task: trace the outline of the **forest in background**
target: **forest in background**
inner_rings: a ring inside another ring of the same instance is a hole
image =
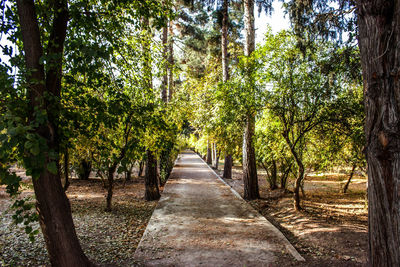
[[[137,167],[140,175],[144,172],[144,198],[149,201],[160,198],[159,187],[166,182],[178,153],[184,147],[192,148],[218,169],[220,157],[224,159],[223,177],[231,180],[233,163],[242,165],[243,195],[246,200],[259,199],[260,192],[257,170],[263,168],[270,191],[279,188],[292,191],[295,210],[302,210],[301,193],[307,174],[343,169],[349,174],[342,189],[345,193],[356,170],[368,174],[369,228],[378,230],[369,232],[369,263],[374,266],[395,266],[399,260],[399,207],[397,139],[398,112],[397,49],[397,2],[363,1],[281,1],[291,21],[291,28],[275,34],[268,30],[261,45],[255,45],[254,15],[258,12],[272,13],[271,1],[153,1],[36,1],[20,0],[15,2],[2,0],[1,36],[13,44],[1,46],[3,54],[10,58],[0,64],[0,143],[0,180],[9,195],[15,198],[13,220],[22,224],[32,240],[40,231],[32,226],[39,220],[52,266],[88,266],[92,264],[81,248],[71,216],[71,208],[66,194],[72,174],[82,180],[87,180],[93,171],[108,191],[104,209],[111,212],[115,180],[123,173],[126,181],[132,180],[132,170]],[[21,167],[32,180],[36,203],[20,196],[22,178],[14,168]],[[375,25],[374,32],[367,25]]]

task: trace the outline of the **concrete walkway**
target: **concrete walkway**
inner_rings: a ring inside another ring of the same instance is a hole
[[[161,198],[152,216],[145,232],[135,253],[136,258],[140,266],[276,266],[283,257],[289,260],[302,260],[302,258],[282,234],[247,203],[232,192],[230,187],[223,183],[199,156],[190,151],[184,151],[180,156],[166,185]]]

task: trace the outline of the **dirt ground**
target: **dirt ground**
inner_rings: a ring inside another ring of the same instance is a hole
[[[114,188],[113,207],[113,212],[105,212],[106,192],[102,185],[101,180],[92,178],[87,181],[73,179],[67,193],[71,204],[73,217],[79,239],[86,254],[90,259],[102,266],[130,266],[134,260],[133,256],[157,202],[145,202],[144,197],[144,183],[143,178],[135,178],[130,182],[124,183],[122,179],[117,181]],[[30,242],[22,226],[13,224],[11,217],[13,213],[9,208],[11,201],[5,191],[5,187],[0,186],[0,266],[36,266],[49,265],[47,254],[41,232],[37,237],[34,243]],[[29,180],[25,180],[22,196],[33,196],[32,186]],[[40,227],[36,223],[35,228]]]
[[[361,176],[354,177],[346,194],[340,193],[340,189],[343,185],[347,176],[343,174],[332,173],[313,175],[308,175],[304,184],[305,197],[301,195],[303,212],[294,212],[292,193],[287,193],[280,189],[271,191],[268,187],[264,171],[259,169],[259,183],[261,199],[249,202],[255,208],[279,229],[280,229],[307,261],[300,266],[365,266],[367,259],[367,205],[365,197],[366,191],[366,178]],[[224,180],[241,195],[243,195],[242,171],[240,166],[235,166],[233,170],[233,179]],[[223,163],[218,172],[222,177]],[[290,190],[293,185],[288,185]]]
[[[281,230],[307,261],[300,266],[362,266],[366,265],[367,247],[367,205],[365,199],[365,178],[357,176],[350,186],[347,194],[338,193],[346,175],[339,174],[309,175],[306,180],[305,185],[306,197],[302,197],[305,211],[300,213],[295,212],[292,206],[292,195],[281,190],[269,191],[262,169],[259,173],[259,182],[262,199],[250,202],[255,208],[277,227]],[[116,183],[113,204],[114,210],[110,213],[104,212],[106,191],[98,179],[91,179],[87,181],[72,180],[72,184],[67,192],[70,199],[78,235],[86,254],[94,261],[104,266],[130,266],[134,261],[134,253],[157,202],[144,202],[144,184],[143,179],[135,179],[124,185],[122,180]],[[4,186],[0,186],[0,266],[36,266],[48,264],[47,253],[40,233],[34,243],[30,242],[22,227],[13,224],[11,217],[13,212],[8,210],[11,202],[5,192]],[[234,166],[233,180],[226,180],[235,190],[242,194],[243,189],[240,166]],[[23,196],[33,195],[32,186],[27,180],[23,190]]]

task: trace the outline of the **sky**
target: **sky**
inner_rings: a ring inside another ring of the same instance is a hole
[[[284,29],[289,29],[290,25],[288,16],[285,17],[284,11],[282,7],[282,3],[279,1],[273,1],[273,10],[271,16],[267,15],[263,11],[259,17],[256,9],[255,13],[255,17],[256,39],[256,44],[262,43],[267,27],[267,24],[271,26],[273,33],[276,33]]]

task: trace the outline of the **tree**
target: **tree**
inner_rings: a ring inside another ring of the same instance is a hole
[[[310,49],[304,55],[295,45],[295,40],[292,35],[284,31],[274,37],[270,34],[266,36],[266,43],[260,50],[261,54],[260,57],[265,61],[265,81],[270,83],[271,88],[267,94],[268,101],[267,106],[274,116],[278,118],[280,122],[280,132],[286,143],[297,165],[297,175],[294,188],[294,206],[296,210],[301,210],[299,192],[305,173],[305,166],[303,156],[307,149],[307,136],[319,125],[325,123],[328,104],[331,103],[337,94],[338,89],[341,88],[340,81],[333,76],[334,69],[323,70],[324,62],[329,56],[331,51],[328,47],[318,43],[319,51]]]
[[[399,2],[394,0],[386,1],[369,1],[337,1],[339,9],[329,8],[328,3],[324,1],[307,1],[298,6],[297,1],[291,1],[289,6],[291,17],[299,32],[311,25],[320,25],[315,33],[327,37],[326,33],[333,33],[334,37],[336,32],[348,31],[350,42],[357,33],[363,76],[365,116],[365,134],[366,142],[365,151],[368,165],[369,241],[368,257],[370,266],[398,266],[400,261],[400,227],[400,200],[398,192],[399,160],[397,151],[399,146],[398,137],[399,131],[397,126],[399,114],[398,107],[399,84],[397,67],[400,59],[396,56],[399,51],[397,44],[400,37],[399,28]],[[354,27],[356,21],[358,29]]]
[[[28,96],[32,114],[29,119],[32,125],[38,125],[33,127],[31,134],[44,141],[42,150],[35,154],[43,158],[45,162],[44,166],[35,166],[37,173],[32,174],[41,228],[45,239],[52,266],[91,266],[92,264],[84,254],[76,235],[72,219],[70,206],[61,184],[60,174],[57,170],[57,161],[59,150],[58,124],[59,102],[61,87],[63,49],[66,35],[68,18],[68,7],[66,1],[53,1],[49,7],[53,14],[52,26],[49,30],[50,35],[47,45],[43,45],[34,2],[27,0],[18,0],[17,7],[19,20],[23,42],[27,74],[26,75]],[[42,59],[43,54],[49,59],[44,66]],[[38,114],[42,114],[42,120],[38,120]]]
[[[244,199],[250,200],[259,198],[259,193],[257,171],[255,156],[255,152],[253,143],[253,139],[255,128],[255,111],[251,108],[246,111],[244,132],[243,137],[243,171],[244,193]],[[255,39],[254,16],[254,0],[244,0],[244,5],[245,38],[245,47],[244,52],[245,56],[249,57],[255,49]],[[250,90],[254,90],[253,88],[254,81],[251,80],[251,73],[246,81],[248,84]],[[249,67],[249,72],[253,71]]]

